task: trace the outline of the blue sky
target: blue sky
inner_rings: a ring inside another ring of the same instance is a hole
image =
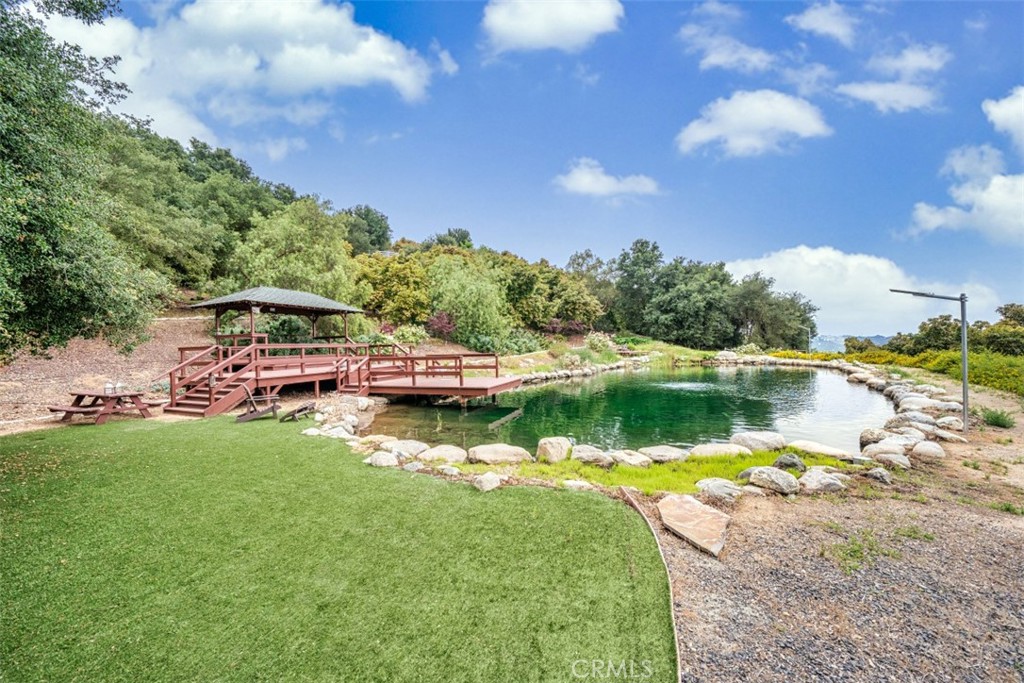
[[[888,287],[969,295],[971,317],[995,320],[994,306],[1024,297],[1024,2],[733,3],[495,0],[488,2],[198,2],[125,3],[122,16],[91,28],[52,18],[50,31],[96,55],[121,54],[118,76],[134,90],[123,110],[152,118],[155,131],[186,141],[192,136],[235,150],[263,177],[318,194],[340,208],[366,202],[387,214],[396,235],[419,239],[455,226],[470,230],[476,243],[563,265],[572,252],[586,248],[608,259],[641,237],[657,241],[667,256],[726,262],[737,277],[758,270],[776,278],[780,290],[799,290],[816,302],[821,333],[894,333],[956,306],[891,294]]]

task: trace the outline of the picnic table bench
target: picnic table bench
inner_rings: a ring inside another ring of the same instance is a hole
[[[71,393],[74,398],[71,405],[52,405],[47,408],[52,412],[57,413],[64,412],[61,422],[70,422],[74,415],[95,416],[95,424],[100,425],[107,421],[111,415],[138,411],[145,418],[151,418],[152,414],[149,409],[161,403],[148,403],[142,400],[143,392],[134,392],[76,391]]]

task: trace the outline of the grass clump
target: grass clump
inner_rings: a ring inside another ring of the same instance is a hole
[[[981,463],[976,460],[965,460],[961,462],[963,466],[972,469],[977,470],[981,470]]]
[[[756,452],[749,456],[693,456],[682,462],[656,463],[647,468],[617,465],[607,469],[569,459],[554,464],[541,462],[525,462],[502,471],[521,477],[559,481],[567,479],[582,480],[608,487],[629,486],[636,488],[648,495],[661,491],[677,493],[697,493],[696,481],[716,477],[735,481],[738,474],[749,467],[771,465],[780,454],[776,452]],[[801,454],[806,465],[830,465],[841,468],[844,464],[827,457]],[[478,464],[459,465],[465,472],[482,473],[495,468],[492,466]]]
[[[897,551],[883,546],[871,529],[866,529],[859,532],[852,533],[845,542],[824,546],[819,553],[820,556],[832,559],[843,572],[848,575],[865,567],[873,566],[880,557],[898,558],[901,554]]]
[[[0,649],[4,681],[330,680],[363,681],[572,681],[571,663],[577,659],[651,662],[654,681],[676,680],[668,588],[656,545],[641,517],[607,497],[529,487],[509,487],[486,493],[437,478],[369,467],[336,440],[300,436],[301,426],[269,420],[238,425],[228,417],[191,422],[119,421],[101,426],[68,427],[0,438],[0,566],[3,627]]]
[[[907,525],[909,526],[897,527],[893,532],[895,536],[905,538],[919,540],[932,541],[936,538],[933,533],[926,531],[915,525]]]
[[[982,416],[985,424],[992,426],[1009,429],[1015,426],[1015,420],[1011,414],[1005,410],[997,409],[992,409],[982,408]]]
[[[1024,516],[1024,506],[1018,506],[1006,501],[1001,501],[999,502],[992,503],[988,506],[996,510],[1020,516]]]

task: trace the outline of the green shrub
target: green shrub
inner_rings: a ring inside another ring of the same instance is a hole
[[[585,342],[587,348],[595,352],[601,352],[610,349],[614,346],[614,342],[611,336],[605,333],[595,331],[586,335]]]
[[[1024,397],[1024,357],[982,351],[969,353],[968,368],[970,383],[1010,392]],[[929,351],[913,356],[880,349],[844,356],[849,360],[884,366],[890,365],[921,368],[942,374],[957,380],[961,380],[961,352],[957,350]],[[780,357],[793,357],[785,353],[776,355]]]
[[[419,325],[408,324],[400,326],[394,331],[393,336],[396,341],[402,344],[418,344],[426,340],[429,336],[423,326]]]
[[[987,425],[1009,429],[1015,426],[1015,420],[1006,410],[986,409],[982,408],[982,412],[983,420]]]
[[[625,334],[618,334],[613,337],[614,344],[623,345],[632,349],[637,346],[651,342],[652,338],[637,335]]]
[[[504,355],[515,355],[531,353],[544,349],[545,343],[543,337],[535,333],[522,329],[514,329],[496,345],[500,353]]]

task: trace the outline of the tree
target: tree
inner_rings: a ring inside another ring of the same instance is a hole
[[[601,310],[591,323],[603,330],[614,330],[624,326],[617,320],[616,313],[617,292],[615,283],[614,262],[607,263],[594,255],[589,248],[581,252],[576,252],[570,256],[565,269],[567,273],[581,282],[598,303]]]
[[[435,234],[427,238],[422,244],[422,248],[429,249],[435,246],[445,246],[456,247],[469,250],[473,248],[473,242],[468,230],[461,228],[450,228],[445,233]]]
[[[315,293],[354,306],[362,306],[370,293],[370,286],[364,282],[357,282],[357,265],[350,253],[350,248],[346,240],[348,222],[353,219],[345,213],[332,213],[329,203],[303,198],[267,218],[256,218],[254,228],[238,248],[232,260],[229,276],[220,286],[227,290],[266,285]]]
[[[431,300],[434,311],[448,313],[454,321],[455,330],[452,336],[455,341],[474,347],[478,338],[482,336],[498,339],[505,333],[510,325],[504,313],[507,309],[507,304],[498,285],[493,282],[464,258],[446,255],[438,259],[430,268]]]
[[[737,336],[731,317],[730,302],[732,279],[722,263],[708,265],[677,258],[665,267],[658,277],[654,294],[643,309],[644,328],[657,338],[690,347],[703,349],[722,348],[734,344]]]
[[[0,202],[0,360],[20,349],[39,351],[64,344],[75,336],[102,337],[120,347],[129,348],[142,337],[167,283],[156,275],[139,268],[101,225],[106,209],[91,190],[96,166],[96,145],[101,133],[100,118],[92,109],[114,102],[124,88],[106,78],[113,61],[86,58],[76,46],[58,45],[44,32],[41,22],[25,11],[20,2],[0,1]],[[48,0],[37,5],[44,13],[57,13],[95,24],[110,14],[113,4],[96,0]]]
[[[844,353],[849,354],[866,352],[877,348],[876,344],[869,338],[860,338],[851,336],[844,339]]]
[[[646,333],[644,309],[656,291],[656,280],[663,266],[662,253],[657,244],[643,239],[639,239],[633,242],[628,251],[623,251],[616,261],[615,268],[618,277],[615,282],[617,296],[614,306],[618,320],[626,329],[635,332]]]
[[[430,299],[428,289],[427,272],[419,262],[405,255],[389,257],[379,254],[364,254],[357,257],[359,268],[358,281],[366,283],[373,289],[365,303],[368,309],[377,313],[385,320],[395,325],[424,323],[430,312]]]
[[[996,311],[1000,314],[1002,323],[1012,324],[1024,327],[1024,304],[1012,303],[1008,303],[1002,306],[997,307]]]
[[[392,232],[388,221],[388,217],[381,212],[367,205],[358,205],[345,210],[344,212],[358,219],[350,224],[349,241],[352,245],[354,255],[386,250],[390,247]]]

